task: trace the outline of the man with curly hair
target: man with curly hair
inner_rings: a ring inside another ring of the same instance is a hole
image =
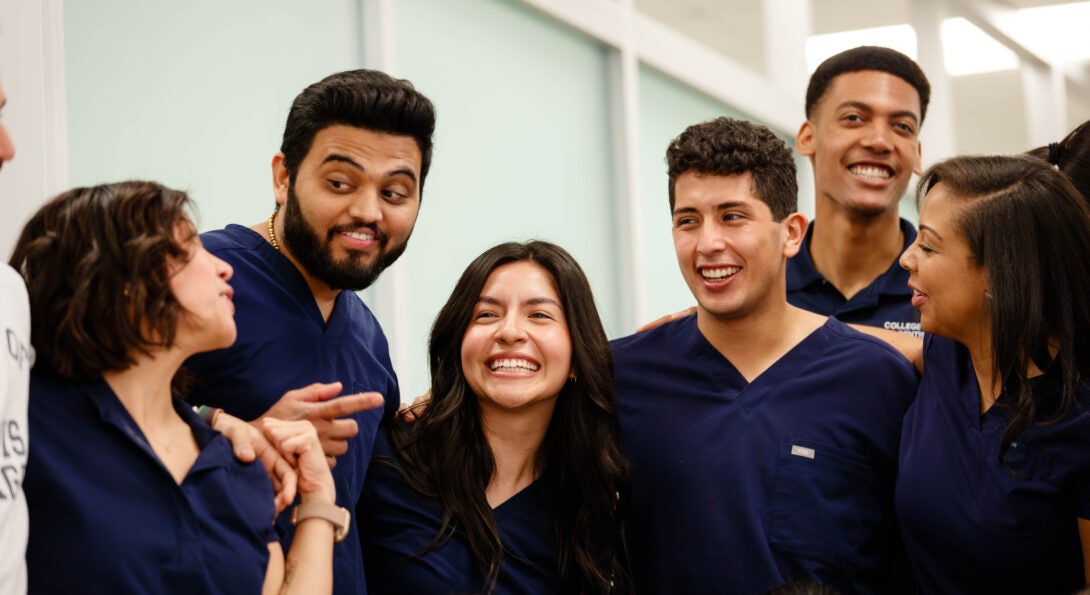
[[[797,211],[796,169],[790,149],[766,127],[722,117],[686,129],[667,149],[669,196],[675,249],[681,272],[699,305],[693,315],[613,342],[619,415],[634,486],[626,529],[633,581],[639,593],[760,593],[789,581],[816,581],[846,593],[896,591],[904,558],[891,506],[901,420],[916,390],[916,376],[910,364],[888,345],[850,329],[842,322],[788,304],[785,263],[799,251],[808,221]]]

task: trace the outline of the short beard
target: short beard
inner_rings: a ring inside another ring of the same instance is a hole
[[[397,244],[389,246],[389,237],[374,224],[342,225],[329,229],[323,242],[319,231],[310,226],[302,215],[294,189],[294,181],[290,181],[287,199],[284,209],[284,229],[282,242],[292,255],[309,275],[320,280],[332,289],[358,291],[365,289],[371,285],[383,271],[400,257],[406,248],[408,238]],[[333,258],[331,243],[335,234],[362,228],[368,228],[377,240],[380,253],[377,262],[370,265],[357,263],[355,258],[362,253],[349,249],[347,258],[339,262]]]

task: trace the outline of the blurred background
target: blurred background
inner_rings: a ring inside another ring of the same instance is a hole
[[[406,400],[427,388],[426,339],[430,324],[464,267],[484,249],[503,240],[549,239],[569,249],[587,270],[610,338],[693,302],[674,261],[666,194],[664,148],[685,126],[723,114],[764,122],[790,142],[803,120],[803,94],[809,74],[823,58],[858,44],[887,45],[916,58],[932,81],[932,100],[922,132],[924,166],[958,153],[1014,153],[1057,140],[1090,116],[1090,2],[1061,3],[1025,0],[312,0],[0,0],[0,75],[9,101],[2,114],[18,150],[0,178],[0,246],[7,255],[27,217],[47,198],[71,186],[145,177],[189,191],[197,203],[200,229],[261,222],[273,209],[270,162],[278,147],[288,106],[302,87],[338,70],[371,66],[411,80],[439,109],[436,148],[416,230],[405,256],[362,296],[385,326]],[[800,159],[800,210],[813,214],[810,164]],[[914,220],[912,202],[904,201],[901,213]]]

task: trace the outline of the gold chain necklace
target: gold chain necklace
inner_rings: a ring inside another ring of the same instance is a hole
[[[268,237],[272,245],[276,250],[280,251],[280,247],[278,243],[274,229],[274,220],[278,210],[274,210],[270,216],[267,223],[267,227]]]

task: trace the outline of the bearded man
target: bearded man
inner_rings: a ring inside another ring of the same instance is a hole
[[[390,360],[387,340],[377,320],[355,292],[367,287],[403,253],[417,218],[424,181],[430,165],[435,117],[434,105],[408,82],[376,71],[358,70],[336,73],[304,89],[291,104],[280,151],[271,160],[276,206],[270,218],[250,227],[235,225],[201,235],[207,249],[232,265],[238,339],[232,347],[190,358],[187,366],[194,378],[190,401],[220,408],[249,421],[265,415],[283,419],[308,419],[316,426],[333,469],[338,505],[354,511],[367,471],[377,427],[384,412],[394,413],[400,401],[397,379]],[[356,523],[341,521],[348,534],[334,554],[334,593],[367,593]],[[275,523],[286,552],[294,529],[289,508]]]

